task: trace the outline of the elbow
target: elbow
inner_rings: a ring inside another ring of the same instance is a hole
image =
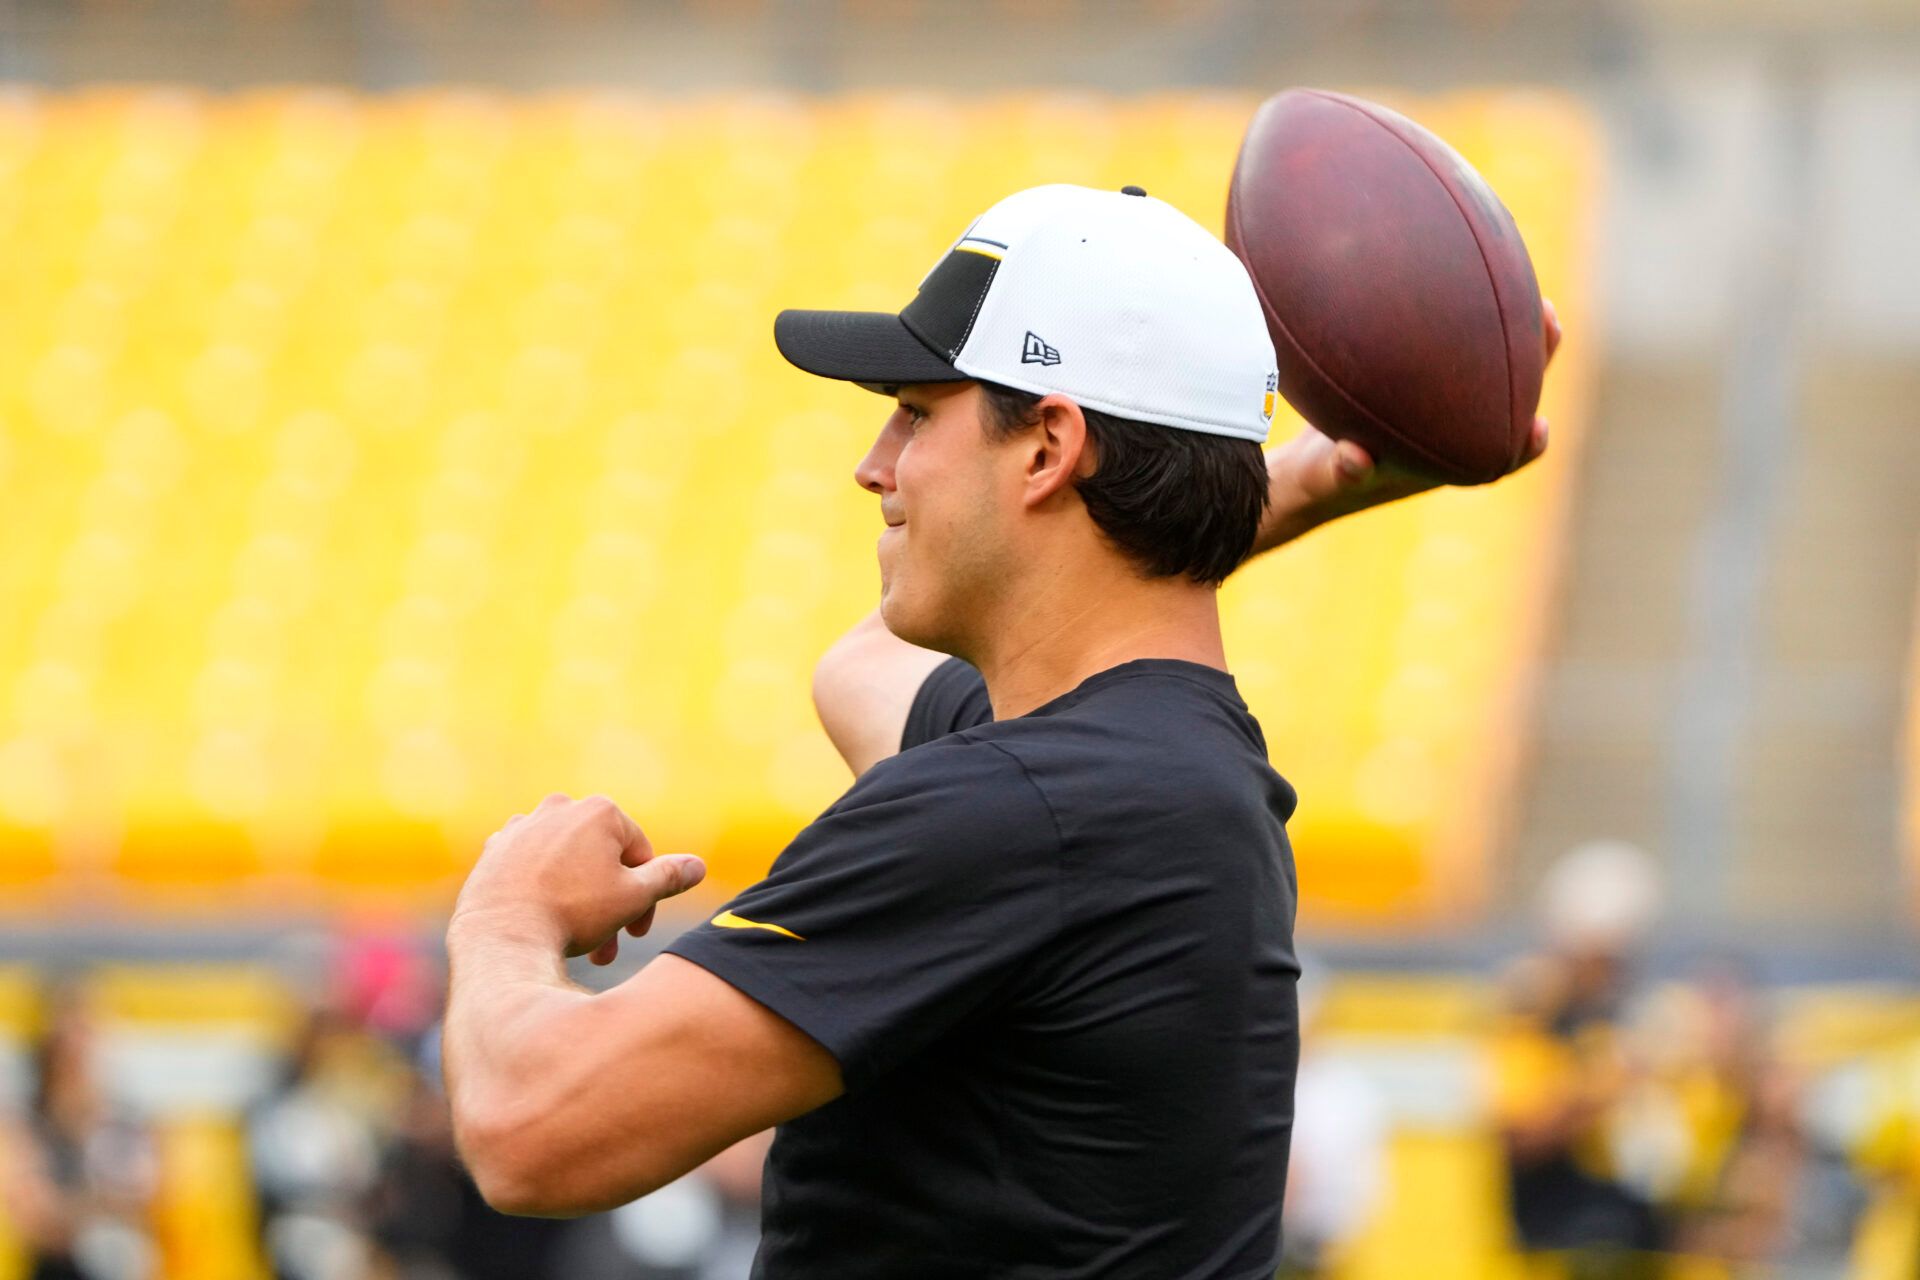
[[[627,1184],[617,1188],[597,1184],[569,1171],[530,1171],[524,1166],[507,1166],[490,1170],[484,1177],[476,1170],[475,1183],[483,1199],[496,1211],[511,1216],[554,1219],[570,1219],[614,1210],[655,1190],[671,1179],[641,1184]]]
[[[869,680],[876,655],[885,651],[885,646],[900,643],[894,640],[877,608],[832,643],[814,664],[810,689],[815,711],[831,735],[847,704],[858,701],[858,690]]]
[[[517,1216],[562,1216],[546,1195],[529,1156],[530,1138],[524,1127],[513,1122],[506,1107],[478,1105],[470,1101],[453,1105],[452,1114],[454,1143],[463,1167],[486,1203],[499,1212]]]
[[[610,1210],[650,1192],[670,1178],[635,1181],[630,1178],[617,1187],[601,1175],[603,1164],[590,1153],[568,1153],[560,1134],[524,1108],[498,1107],[483,1111],[468,1107],[465,1116],[456,1111],[454,1125],[456,1148],[481,1197],[496,1211],[513,1216],[564,1219]]]
[[[570,1205],[543,1191],[537,1181],[523,1176],[511,1169],[493,1163],[469,1162],[468,1168],[478,1191],[488,1206],[500,1213],[518,1217],[563,1218],[578,1217],[592,1210]]]
[[[858,777],[864,768],[859,750],[850,733],[847,706],[852,697],[848,688],[848,662],[843,650],[847,642],[844,638],[820,658],[814,668],[811,684],[811,694],[816,716],[827,736]]]
[[[830,649],[815,662],[810,683],[810,695],[817,717],[824,727],[827,723],[828,709],[831,699],[830,689],[831,669],[834,659],[834,651]]]
[[[503,1179],[497,1177],[483,1182],[477,1174],[475,1180],[484,1201],[496,1211],[507,1216],[554,1219],[571,1219],[618,1207],[618,1203],[576,1202],[550,1193],[535,1183],[522,1179]]]

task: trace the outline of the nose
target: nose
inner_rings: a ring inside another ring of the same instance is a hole
[[[901,447],[903,434],[900,425],[905,419],[905,411],[896,409],[884,425],[867,453],[855,469],[855,481],[863,488],[875,494],[883,494],[895,488],[894,468]]]

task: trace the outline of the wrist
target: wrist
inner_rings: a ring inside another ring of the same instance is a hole
[[[1292,541],[1325,521],[1327,516],[1299,483],[1299,440],[1295,437],[1265,454],[1269,480],[1268,507],[1262,518],[1251,554],[1256,555]]]
[[[1326,521],[1331,516],[1306,509],[1296,509],[1277,512],[1270,511],[1268,518],[1263,521],[1250,556],[1255,556],[1294,541]]]
[[[563,958],[567,940],[557,925],[522,907],[456,907],[447,926],[447,944],[450,952],[478,945],[519,947]]]

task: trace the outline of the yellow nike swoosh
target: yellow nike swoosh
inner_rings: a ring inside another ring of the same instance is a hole
[[[768,930],[798,940],[807,939],[777,924],[755,921],[738,916],[730,910],[726,910],[712,918],[711,923],[717,926],[729,928],[754,928]]]

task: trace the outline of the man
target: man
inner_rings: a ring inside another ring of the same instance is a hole
[[[1212,234],[1146,193],[1050,186],[1012,195],[974,222],[899,315],[783,312],[775,340],[797,366],[897,398],[855,479],[881,499],[881,606],[820,663],[814,691],[823,722],[859,780],[784,851],[766,878],[615,989],[593,996],[565,981],[563,955],[612,959],[621,927],[644,933],[656,901],[698,881],[697,858],[654,858],[643,834],[609,800],[551,797],[489,841],[449,924],[453,987],[445,1034],[449,1090],[461,1147],[488,1199],[512,1212],[562,1214],[610,1207],[661,1185],[742,1137],[774,1124],[758,1276],[1257,1277],[1275,1268],[1296,1052],[1293,867],[1283,825],[1295,802],[1226,671],[1214,593],[1245,556],[1335,515],[1422,488],[1413,477],[1375,475],[1365,452],[1308,432],[1265,463],[1274,357],[1249,277]]]

